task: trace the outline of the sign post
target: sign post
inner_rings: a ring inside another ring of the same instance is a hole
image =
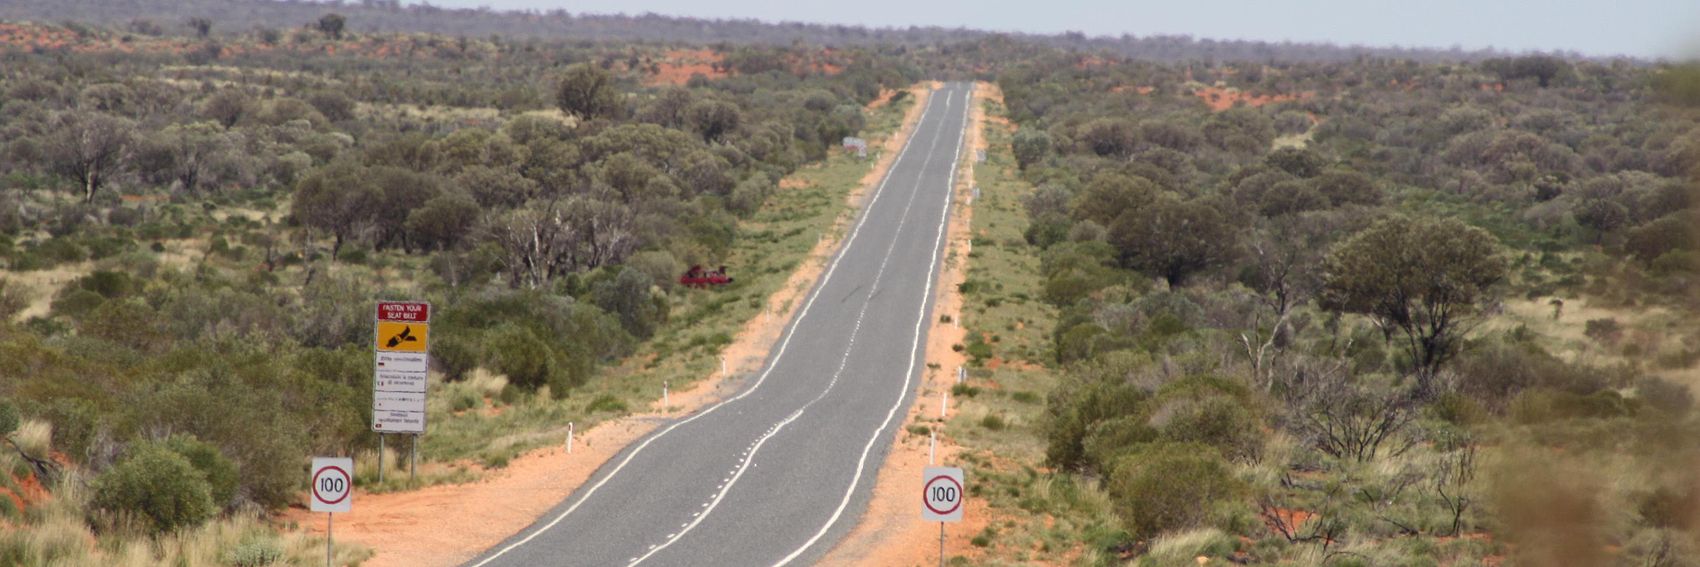
[[[938,521],[940,525],[939,554],[939,566],[943,567],[945,554],[945,523],[961,522],[963,515],[962,505],[965,497],[963,486],[963,473],[961,468],[951,467],[926,467],[924,471],[922,519],[926,521]]]
[[[417,436],[425,432],[425,413],[429,356],[430,304],[425,302],[378,302],[375,313],[375,356],[373,408],[373,430],[379,434],[380,444],[379,456],[380,482],[383,474],[383,447],[385,433],[401,433],[413,436],[410,459],[416,463],[417,451]]]
[[[334,513],[346,513],[351,510],[353,481],[352,472],[354,468],[352,458],[341,458],[315,457],[312,462],[310,481],[310,511],[327,513],[326,566],[331,567],[334,558],[333,543]]]

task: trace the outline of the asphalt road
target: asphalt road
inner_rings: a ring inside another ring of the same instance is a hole
[[[531,526],[467,564],[480,567],[551,565],[747,566],[814,563],[853,527],[867,505],[878,470],[913,398],[912,391],[922,375],[932,292],[943,257],[944,232],[956,162],[963,157],[971,85],[953,82],[933,93],[914,132],[861,214],[845,242],[759,372],[733,398],[668,424],[615,456],[572,495]]]

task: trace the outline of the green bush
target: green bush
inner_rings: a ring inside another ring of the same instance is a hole
[[[69,289],[52,302],[51,309],[55,314],[74,318],[80,318],[98,307],[107,300],[98,293],[85,289],[73,289]]]
[[[224,554],[223,562],[233,567],[260,567],[276,564],[284,560],[284,551],[277,542],[268,540],[255,540],[243,542]]]
[[[1159,427],[1163,439],[1179,443],[1199,443],[1212,446],[1230,459],[1250,459],[1258,454],[1262,445],[1262,425],[1250,410],[1233,398],[1221,395],[1194,399],[1169,400],[1151,411],[1155,414],[1165,417]]]
[[[1092,428],[1100,422],[1137,413],[1149,395],[1126,382],[1119,370],[1139,363],[1127,356],[1117,355],[1099,361],[1096,367],[1082,370],[1082,375],[1073,377],[1052,391],[1049,398],[1043,423],[1047,443],[1046,458],[1051,465],[1066,469],[1080,469],[1096,464],[1089,461],[1085,441]]]
[[[464,379],[467,373],[477,367],[482,356],[477,342],[457,334],[434,337],[430,346],[431,361],[442,371],[447,381],[458,381]]]
[[[20,417],[17,408],[8,400],[0,400],[0,438],[4,438],[8,436],[18,428],[20,424]]]
[[[529,329],[515,325],[504,325],[491,331],[486,352],[490,366],[498,372],[507,376],[512,384],[535,390],[549,383],[551,375],[556,372],[554,354],[546,343],[536,337]]]
[[[143,522],[150,531],[160,533],[197,526],[212,517],[215,511],[209,486],[204,476],[187,458],[161,446],[141,444],[127,458],[98,477],[94,484],[92,509],[118,515],[130,515]]]
[[[628,407],[626,403],[622,400],[609,394],[602,394],[594,399],[587,405],[585,410],[587,413],[610,412],[618,413],[627,411]]]
[[[213,505],[220,508],[232,506],[239,484],[239,476],[237,466],[215,446],[201,441],[192,436],[180,435],[171,438],[162,443],[163,447],[184,457],[206,478]]]
[[[1246,488],[1234,477],[1226,461],[1209,446],[1187,443],[1152,443],[1118,460],[1107,480],[1107,488],[1114,510],[1129,531],[1137,537],[1151,538],[1165,531],[1202,526],[1217,503],[1238,497]]]

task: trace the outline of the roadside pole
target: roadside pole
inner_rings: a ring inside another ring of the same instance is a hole
[[[335,513],[345,513],[351,510],[354,465],[351,458],[329,458],[317,457],[312,460],[310,480],[310,512],[325,512],[327,516],[326,545],[326,567],[332,567],[334,563],[334,551],[333,534]]]
[[[945,548],[946,542],[945,523],[961,522],[963,515],[963,501],[966,495],[964,490],[962,469],[954,467],[929,467],[924,470],[923,479],[923,501],[922,520],[939,522],[939,545],[938,566],[945,566]]]
[[[418,437],[425,432],[426,400],[428,391],[430,311],[430,303],[422,302],[379,301],[374,316],[374,334],[373,431],[379,435],[379,482],[383,482],[386,474],[385,465],[386,434],[405,434],[410,437],[409,482],[417,482]]]

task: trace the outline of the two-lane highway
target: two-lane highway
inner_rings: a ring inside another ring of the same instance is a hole
[[[933,288],[942,258],[946,222],[969,114],[971,84],[951,83],[929,96],[919,122],[839,250],[755,378],[737,396],[671,423],[616,455],[580,489],[533,525],[469,563],[474,566],[568,565],[745,566],[814,563],[849,530],[864,509],[877,473],[921,375]]]

